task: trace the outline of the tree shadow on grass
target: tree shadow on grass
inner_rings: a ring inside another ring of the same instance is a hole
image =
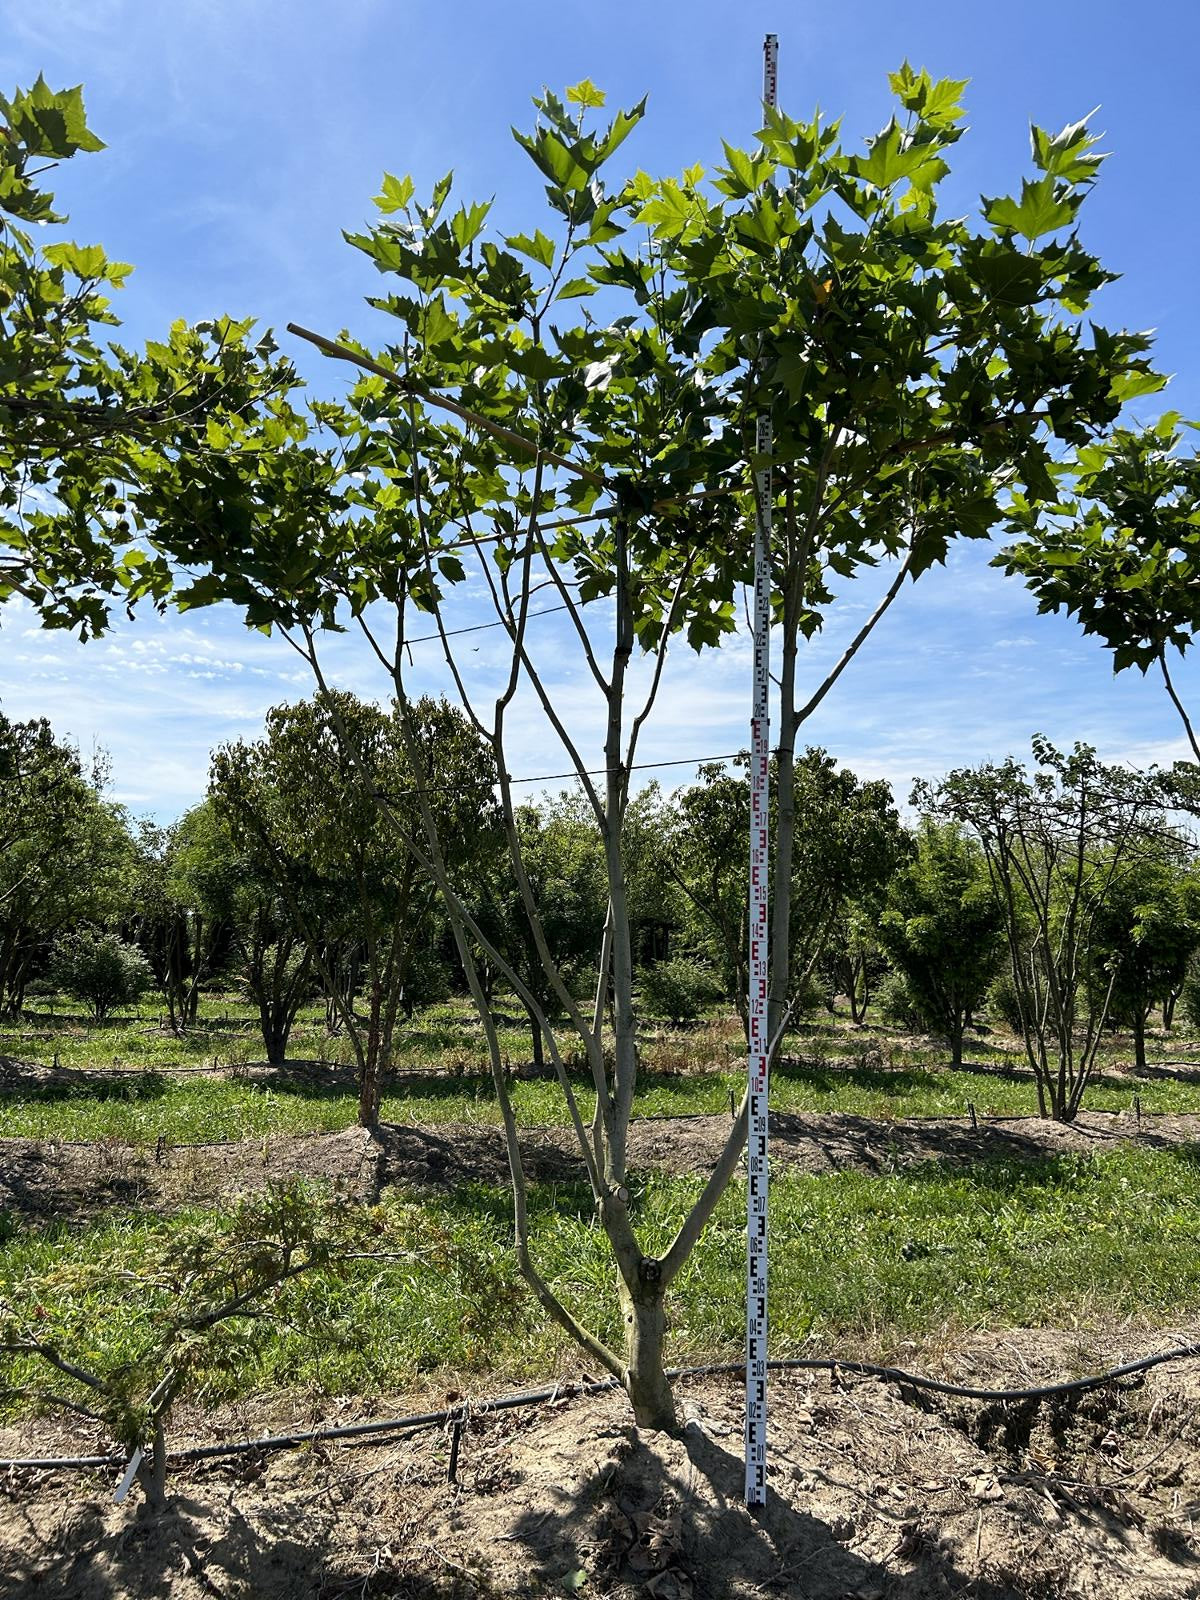
[[[357,1073],[353,1067],[313,1060],[290,1059],[281,1067],[262,1066],[246,1068],[256,1087],[268,1089],[273,1093],[318,1102],[338,1101],[358,1093]],[[495,1100],[495,1092],[490,1074],[451,1074],[440,1072],[397,1070],[385,1073],[383,1091],[386,1099],[402,1101],[405,1097],[434,1101]]]
[[[25,1102],[110,1101],[134,1102],[161,1099],[172,1087],[169,1078],[155,1068],[132,1071],[125,1069],[87,1069],[63,1066],[30,1072],[27,1064],[0,1057],[0,1097],[9,1096]]]
[[[1143,1069],[1137,1070],[1132,1067],[1119,1078],[1109,1080],[1117,1083],[1126,1088],[1135,1087],[1140,1082],[1172,1081],[1189,1084],[1200,1084],[1200,1068],[1181,1063],[1177,1066],[1169,1065],[1148,1065]],[[1092,1082],[1101,1082],[1106,1080],[1094,1078]]]
[[[1105,1170],[1092,1164],[1095,1151],[1081,1150],[1048,1152],[1043,1148],[1035,1155],[1023,1155],[1017,1151],[979,1155],[973,1161],[931,1160],[903,1167],[891,1175],[896,1182],[917,1189],[943,1184],[949,1179],[968,1179],[973,1188],[1004,1194],[1015,1194],[1032,1189],[1051,1190],[1056,1189],[1085,1195],[1090,1184],[1105,1179]],[[1188,1169],[1200,1168],[1200,1144],[1170,1144],[1164,1141],[1156,1146],[1156,1152],[1168,1155]]]
[[[983,1120],[974,1128],[967,1120],[933,1119],[888,1122],[849,1113],[840,1113],[833,1126],[824,1115],[808,1116],[802,1113],[772,1112],[771,1131],[782,1145],[801,1154],[806,1146],[819,1151],[830,1171],[862,1171],[878,1174],[928,1165],[961,1168],[987,1160],[1036,1163],[1046,1156],[1045,1140],[1039,1134]]]

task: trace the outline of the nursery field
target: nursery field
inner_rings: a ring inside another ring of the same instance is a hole
[[[341,1130],[354,1124],[358,1110],[352,1057],[344,1040],[329,1037],[315,1007],[296,1024],[286,1068],[267,1067],[251,1009],[231,996],[205,1002],[196,1025],[179,1037],[164,1029],[154,1008],[97,1025],[68,1012],[36,1012],[18,1025],[0,1026],[0,1137],[179,1144]],[[875,1118],[950,1117],[1036,1115],[1038,1096],[1018,1041],[1000,1028],[971,1038],[964,1070],[950,1069],[941,1043],[881,1025],[856,1029],[842,1016],[807,1023],[787,1036],[772,1084],[772,1108],[782,1112],[839,1112]],[[394,1071],[385,1082],[383,1121],[420,1125],[501,1122],[478,1024],[464,1003],[433,1007],[398,1034]],[[744,1084],[744,1039],[736,1017],[717,1017],[686,1027],[648,1029],[642,1041],[636,1114],[675,1117],[725,1113]],[[1146,1073],[1133,1073],[1128,1038],[1115,1032],[1104,1044],[1085,1102],[1092,1111],[1159,1113],[1200,1113],[1200,1041],[1179,1028],[1155,1041]],[[512,1099],[520,1121],[533,1125],[567,1125],[567,1108],[552,1076],[528,1077],[529,1030],[502,1012],[501,1043],[513,1065]],[[578,1073],[579,1093],[590,1112],[589,1087]]]
[[[780,1585],[803,1550],[813,1594],[1067,1595],[1078,1570],[1092,1574],[1092,1593],[1192,1594],[1191,1518],[1200,1496],[1186,1365],[1047,1407],[938,1400],[862,1379],[786,1375],[776,1385],[777,1526],[752,1532],[735,1518],[740,1403],[734,1377],[689,1378],[674,1483],[611,1395],[472,1424],[450,1486],[444,1434],[361,1447],[331,1445],[171,1470],[184,1505],[132,1555],[110,1496],[114,1472],[11,1468],[0,1574],[16,1594],[182,1593],[430,1594],[503,1592],[520,1549],[541,1582],[610,1592],[656,1580],[655,1594],[713,1593],[682,1557],[689,1517],[721,1525],[713,1558],[753,1589]],[[233,1319],[195,1347],[169,1447],[418,1411],[582,1376],[587,1364],[526,1289],[515,1264],[500,1117],[477,1026],[458,1003],[429,1009],[404,1029],[377,1131],[358,1129],[353,1068],[315,1010],[300,1019],[286,1066],[265,1066],[247,1010],[220,996],[207,998],[195,1028],[175,1037],[150,1010],[97,1026],[50,1005],[0,1035],[0,1297],[66,1358],[105,1373],[141,1373],[179,1287],[163,1265],[186,1256],[192,1240],[234,1239],[239,1216],[284,1194],[299,1233],[335,1199],[370,1216],[371,1247],[275,1287],[268,1315]],[[1017,1042],[1001,1027],[972,1036],[958,1071],[938,1041],[822,1014],[790,1035],[773,1081],[772,1354],[860,1358],[992,1386],[1074,1377],[1194,1336],[1200,1322],[1200,1045],[1183,1031],[1151,1037],[1147,1070],[1135,1075],[1124,1036],[1107,1039],[1083,1115],[1070,1127],[1044,1122]],[[634,1218],[650,1251],[664,1249],[725,1137],[743,1049],[737,1018],[711,1016],[692,1026],[647,1029],[630,1145]],[[618,1338],[608,1251],[577,1165],[557,1084],[529,1074],[527,1031],[514,1022],[502,1030],[530,1182],[532,1251],[552,1290],[603,1337]],[[684,1367],[741,1359],[745,1186],[735,1180],[669,1296],[668,1361]],[[79,1413],[87,1388],[67,1375],[49,1386],[36,1355],[8,1360],[2,1452],[12,1457],[105,1453],[105,1431]],[[546,1469],[555,1452],[592,1464],[567,1516]],[[380,1546],[377,1515],[391,1494],[430,1534]],[[318,1544],[282,1535],[317,1506]],[[480,1559],[479,1515],[495,1519],[495,1561]],[[1115,1585],[1120,1550],[1149,1587]],[[454,1505],[473,1499],[471,1541],[458,1536]],[[846,1532],[817,1547],[814,1516]],[[844,1453],[865,1418],[872,1445]],[[642,1556],[645,1528],[658,1528],[655,1560]],[[544,1513],[536,1523],[517,1508],[526,1492]],[[239,1483],[237,1525],[222,1494]],[[727,1502],[707,1501],[727,1476]]]

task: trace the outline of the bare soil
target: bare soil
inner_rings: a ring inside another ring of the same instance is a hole
[[[373,1199],[391,1185],[442,1191],[466,1182],[507,1183],[508,1176],[502,1131],[490,1125],[448,1124],[429,1127],[384,1124],[372,1135],[356,1127],[330,1134],[268,1137],[207,1145],[136,1146],[115,1141],[81,1144],[15,1139],[0,1140],[0,1207],[30,1216],[84,1218],[120,1205],[167,1211],[181,1204],[205,1204],[260,1190],[270,1181],[293,1177],[335,1184],[356,1197]],[[1126,1140],[1161,1149],[1200,1141],[1200,1114],[1134,1115],[1086,1112],[1068,1126],[1033,1117],[961,1118],[875,1119],[843,1113],[773,1113],[771,1120],[773,1169],[807,1173],[853,1170],[880,1174],[932,1159],[966,1164],[990,1157],[1031,1160],[1066,1151],[1089,1151]],[[727,1136],[731,1119],[721,1115],[634,1120],[629,1147],[632,1166],[681,1174],[709,1171]],[[534,1181],[568,1181],[581,1176],[578,1155],[569,1129],[526,1129],[523,1146],[528,1176]]]
[[[913,1396],[874,1381],[796,1373],[773,1379],[769,1504],[752,1514],[741,1505],[741,1391],[734,1377],[679,1381],[684,1427],[677,1437],[636,1430],[620,1393],[500,1414],[475,1411],[462,1436],[455,1483],[448,1482],[449,1438],[436,1430],[369,1445],[328,1444],[179,1467],[172,1478],[173,1506],[156,1520],[134,1502],[113,1505],[113,1473],[13,1470],[0,1483],[0,1591],[12,1600],[171,1596],[173,1600],[380,1597],[589,1595],[687,1600],[778,1594],[825,1600],[913,1600],[934,1595],[990,1600],[1179,1600],[1200,1595],[1200,1547],[1193,1519],[1200,1508],[1200,1372],[1180,1364],[1072,1400],[1008,1406]],[[936,1358],[939,1370],[992,1385],[1047,1381],[1200,1333],[1189,1326],[1167,1335],[1113,1330],[1103,1338],[1044,1330],[982,1336]],[[310,1424],[298,1401],[289,1415],[240,1413],[191,1419],[199,1440]],[[95,1447],[56,1424],[33,1421],[0,1433],[2,1454]],[[413,1397],[390,1397],[376,1416],[413,1410]],[[341,1422],[356,1408],[331,1406]]]

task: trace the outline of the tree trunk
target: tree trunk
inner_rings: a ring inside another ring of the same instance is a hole
[[[798,645],[796,606],[790,591],[786,595],[781,629],[783,641],[780,684],[779,735],[775,750],[775,848],[770,872],[769,935],[768,1040],[777,1039],[787,1006],[791,965],[791,936],[792,871],[795,835],[795,745],[799,725],[795,705],[795,687]]]
[[[866,1017],[869,995],[865,961],[851,959],[847,964],[848,981],[847,988],[847,995],[852,1021],[857,1026],[862,1026]]]
[[[1048,1069],[1038,1076],[1041,1105],[1041,1115],[1057,1122],[1066,1124],[1074,1120],[1075,1113],[1070,1104],[1070,1099],[1060,1075],[1052,1069]]]
[[[164,1426],[161,1419],[155,1419],[153,1426],[153,1437],[150,1449],[143,1457],[135,1473],[136,1480],[143,1493],[145,1512],[154,1515],[161,1515],[166,1509],[167,1450]]]
[[[274,1067],[285,1066],[287,1046],[290,1033],[290,1026],[273,1018],[270,1023],[264,1025],[263,1032],[264,1042],[268,1064]]]
[[[1139,1011],[1134,1014],[1132,1031],[1133,1035],[1135,1058],[1135,1070],[1140,1074],[1145,1074],[1147,1067],[1145,1043],[1145,1030],[1146,1016]]]
[[[373,1130],[378,1124],[382,1093],[381,1068],[381,1043],[380,1016],[382,997],[380,985],[376,983],[372,986],[370,1021],[367,1042],[360,1075],[359,1126]]]
[[[530,1031],[531,1035],[532,1067],[535,1073],[540,1073],[544,1068],[545,1061],[544,1054],[544,1042],[542,1029],[538,1020],[530,1014]]]
[[[952,1058],[951,1065],[955,1068],[961,1068],[963,1064],[963,1043],[965,1028],[965,1020],[961,1014],[956,1014],[952,1017],[949,1036]]]
[[[638,1427],[674,1432],[677,1419],[671,1386],[664,1372],[662,1348],[665,1322],[662,1286],[659,1282],[641,1280],[635,1292],[621,1278],[620,1286],[625,1335],[625,1385]]]

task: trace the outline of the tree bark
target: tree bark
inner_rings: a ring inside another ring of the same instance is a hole
[[[160,1417],[153,1422],[153,1435],[150,1449],[144,1455],[135,1473],[136,1480],[143,1493],[145,1510],[152,1515],[160,1515],[166,1510],[167,1451],[164,1425]]]
[[[291,1027],[286,1023],[273,1022],[269,1025],[265,1024],[263,1030],[268,1064],[274,1067],[282,1067],[286,1062],[286,1052]]]
[[[964,1019],[960,1014],[956,1014],[951,1020],[949,1039],[952,1056],[952,1067],[961,1068],[963,1064]]]
[[[865,962],[852,959],[848,964],[849,982],[847,988],[847,996],[853,1023],[857,1026],[862,1026],[865,1021],[869,999],[869,989]]]
[[[1138,1073],[1145,1074],[1147,1067],[1145,1041],[1145,1028],[1146,1018],[1139,1010],[1134,1015],[1132,1028],[1135,1057],[1135,1068]]]
[[[378,1126],[382,1092],[381,1067],[381,1038],[380,1017],[382,998],[381,986],[377,982],[372,986],[369,1030],[360,1075],[359,1126],[371,1130]]]
[[[664,1296],[661,1282],[641,1275],[634,1290],[620,1278],[620,1292],[624,1323],[625,1368],[624,1382],[638,1427],[673,1432],[678,1424],[671,1384],[665,1375],[663,1361],[663,1338],[665,1329]]]

